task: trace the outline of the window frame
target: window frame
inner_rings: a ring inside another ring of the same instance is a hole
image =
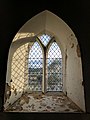
[[[58,43],[56,41],[54,36],[52,37],[51,38],[45,47],[44,45],[41,41],[38,36],[35,38],[34,44],[35,42],[39,42],[38,43],[40,46],[42,50],[42,55],[43,53],[42,57],[43,55],[43,71],[42,84],[42,88],[41,92],[45,94],[46,92],[50,92],[48,91],[47,90],[47,80],[46,75],[47,77],[46,73],[47,75],[46,71],[47,71],[46,65],[47,67],[47,60],[48,52],[50,48],[50,47],[54,41],[55,42],[56,42],[58,46]],[[54,92],[61,92],[59,91],[51,91]],[[63,78],[62,76],[62,80],[63,82]],[[29,50],[27,51],[30,51],[30,47]],[[60,47],[59,46],[59,48],[60,48]],[[63,70],[62,71],[63,73]],[[62,84],[63,84],[63,83],[62,82]]]

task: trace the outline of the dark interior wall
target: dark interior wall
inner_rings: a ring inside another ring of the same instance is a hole
[[[84,120],[89,119],[90,107],[90,72],[89,74],[90,68],[90,25],[90,5],[89,0],[66,0],[59,1],[59,2],[51,0],[34,1],[28,0],[11,0],[13,1],[7,0],[0,0],[0,112],[1,110],[0,116],[0,120],[3,119],[9,119],[13,117],[12,113],[10,114],[1,112],[3,111],[3,103],[5,84],[6,77],[7,61],[9,48],[14,36],[23,25],[26,22],[35,15],[41,12],[46,9],[52,12],[58,16],[66,22],[71,28],[75,34],[78,40],[80,46],[81,52],[82,61],[83,69],[83,75],[85,90],[85,98],[87,114],[79,115],[78,113],[75,118]],[[68,114],[67,116],[69,117],[65,117],[66,115],[64,114],[60,114],[53,117],[51,118],[54,119],[57,117],[60,117],[65,119],[70,118],[70,120],[72,115],[73,120],[74,118],[73,116],[76,114]],[[21,114],[19,115],[15,113],[14,115],[18,115],[18,118],[21,118],[24,119],[26,115],[28,119],[31,114],[26,114],[25,113],[23,118]],[[33,113],[32,115],[32,119],[34,119]],[[48,114],[48,120],[50,117],[49,116]]]

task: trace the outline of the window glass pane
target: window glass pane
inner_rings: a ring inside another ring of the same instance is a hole
[[[38,37],[40,39],[44,46],[48,46],[47,45],[51,38],[49,35],[45,34],[42,35]]]
[[[35,42],[31,48],[30,52],[29,53],[28,65],[29,77],[29,86],[31,91],[41,91],[42,87],[42,81],[43,67],[42,68],[43,64],[43,57],[41,48],[39,44],[37,43],[39,42]]]
[[[54,41],[50,47],[49,52],[48,50],[47,63],[47,91],[62,91],[62,58],[61,51],[59,47],[56,42],[55,43]]]

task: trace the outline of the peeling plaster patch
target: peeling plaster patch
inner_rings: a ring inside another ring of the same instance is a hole
[[[76,50],[78,58],[79,57],[81,57],[80,48],[78,44],[77,45],[77,49]]]
[[[56,111],[53,109],[51,109],[51,111]]]
[[[20,105],[24,105],[25,103],[26,102],[22,99],[21,101],[20,99]]]
[[[71,40],[74,40],[75,39],[75,35],[71,34],[70,37]]]
[[[77,106],[73,103],[71,103],[67,105],[70,109],[72,109],[77,110]],[[78,110],[79,112],[79,109]]]
[[[41,106],[46,106],[46,103],[40,103]]]
[[[73,36],[73,34],[70,35]]]
[[[51,109],[51,107],[49,106],[46,107],[49,109]]]
[[[6,100],[10,98],[11,94],[11,87],[7,84],[9,83],[6,83],[5,92],[5,103],[6,101]]]
[[[18,106],[15,108],[19,111],[22,111],[23,109],[23,107],[22,106]]]
[[[33,111],[35,111],[34,106],[36,105],[32,104],[31,106]]]
[[[37,95],[33,95],[34,99],[39,99],[43,98],[43,96],[39,94],[35,94]]]
[[[70,34],[68,37],[69,40],[72,40],[76,37],[72,34]]]
[[[57,99],[57,96],[52,96],[52,99]]]
[[[9,81],[12,82],[12,79]]]
[[[12,106],[11,103],[7,110],[5,111],[10,111],[25,112],[45,112],[43,111],[52,112],[75,112],[73,111],[78,112],[83,112],[79,110],[78,106],[76,106],[72,101],[68,101],[70,100],[64,95],[61,96],[57,95],[58,96],[54,95],[44,95],[41,99],[41,103],[40,101],[37,100],[39,99],[34,98],[33,93],[32,95],[28,94],[23,94],[21,98],[19,98]],[[58,100],[62,100],[62,103],[61,101],[59,102],[56,101]],[[44,96],[45,100],[43,100],[43,98]],[[28,104],[26,105],[25,103],[27,102]],[[28,101],[29,99],[29,103]],[[23,105],[24,103],[24,107]],[[53,99],[54,98],[56,99]]]
[[[62,105],[59,106],[64,107],[66,106],[62,104]]]
[[[12,89],[13,91],[15,87],[13,86],[15,85],[12,85]]]
[[[21,100],[24,100],[26,104],[27,103],[28,105],[29,101],[29,97],[25,95],[24,94],[21,98]]]
[[[15,97],[17,94],[17,89],[15,89],[14,91]]]
[[[75,47],[74,46],[74,43],[72,43],[71,48]]]

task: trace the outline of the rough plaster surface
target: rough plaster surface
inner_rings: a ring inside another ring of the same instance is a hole
[[[58,94],[46,94],[46,95],[38,93],[29,94],[25,93],[27,94],[23,94],[20,99],[17,100],[13,105],[9,106],[7,110],[6,111],[6,112],[10,111],[8,112],[71,112],[80,113],[82,112],[78,106],[77,106],[68,98],[62,93],[57,95]]]

